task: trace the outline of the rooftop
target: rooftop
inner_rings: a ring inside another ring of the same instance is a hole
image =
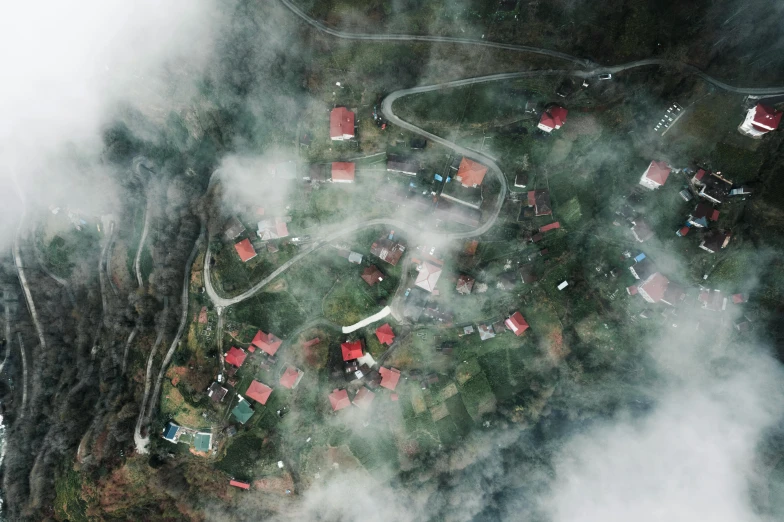
[[[255,250],[249,239],[244,239],[234,245],[237,252],[240,258],[244,262],[246,262],[253,258],[257,255]]]
[[[479,163],[464,157],[462,159],[455,178],[458,181],[465,187],[476,187],[481,185],[488,169],[487,167]]]
[[[348,407],[351,403],[349,399],[347,391],[344,389],[335,389],[329,396],[330,403],[333,411],[337,411]]]
[[[262,405],[266,403],[270,396],[272,392],[272,388],[254,379],[248,388],[245,393],[246,396],[258,402]]]
[[[395,390],[396,387],[400,378],[400,371],[394,368],[381,367],[379,370],[379,374],[381,375],[381,386],[390,390]]]

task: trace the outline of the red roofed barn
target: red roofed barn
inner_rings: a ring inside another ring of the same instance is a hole
[[[335,107],[330,114],[330,135],[331,139],[336,141],[349,140],[355,136],[355,114],[344,107]]]
[[[235,244],[235,248],[241,260],[245,262],[257,256],[257,254],[251,243],[248,238],[241,241]]]
[[[381,344],[391,345],[394,341],[395,335],[391,327],[388,323],[386,323],[379,327],[375,332],[378,339]]]
[[[777,129],[782,117],[782,112],[761,104],[758,104],[748,111],[745,119],[738,128],[740,132],[751,137],[758,138],[769,132]]]
[[[351,404],[346,389],[335,389],[329,396],[330,403],[334,412],[343,409],[347,407]]]
[[[331,180],[334,182],[343,183],[353,183],[355,179],[355,164],[352,162],[332,162]]]
[[[565,123],[568,112],[565,108],[558,106],[554,106],[542,113],[538,127],[540,129],[548,133],[558,129]]]
[[[341,344],[342,354],[344,361],[349,361],[357,359],[363,356],[363,349],[362,342],[359,340],[351,342],[345,342]]]
[[[460,182],[465,187],[477,187],[481,185],[488,169],[487,167],[481,164],[464,157],[462,159],[457,173],[455,179]]]
[[[520,336],[523,332],[529,328],[529,326],[519,311],[517,311],[505,320],[505,324],[509,330],[516,334],[514,335]]]
[[[238,368],[242,366],[247,355],[244,351],[235,347],[231,347],[229,351],[225,355],[225,362],[234,366]]]
[[[662,161],[652,161],[641,177],[639,183],[649,189],[656,189],[664,185],[667,180],[671,170],[668,164]]]
[[[252,344],[259,348],[266,353],[270,355],[275,355],[275,354],[283,342],[273,334],[267,334],[260,330],[259,330],[252,341]]]
[[[398,369],[381,367],[379,370],[379,374],[381,375],[382,379],[380,384],[381,386],[390,390],[395,390],[396,387],[400,378],[400,372]]]
[[[245,394],[247,397],[252,399],[263,405],[267,402],[273,390],[268,386],[256,380],[253,380],[247,390]]]

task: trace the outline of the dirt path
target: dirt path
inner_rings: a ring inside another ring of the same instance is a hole
[[[313,28],[335,37],[349,40],[387,42],[393,41],[410,42],[424,42],[469,45],[475,47],[484,47],[543,55],[569,62],[580,67],[583,71],[572,71],[583,77],[595,76],[606,73],[616,73],[639,67],[658,66],[674,68],[688,75],[694,75],[715,86],[730,92],[752,95],[774,95],[784,93],[784,87],[765,87],[761,88],[732,86],[712,77],[693,65],[679,61],[660,59],[645,59],[612,66],[601,66],[589,60],[544,48],[464,38],[426,35],[350,33],[333,29],[307,15],[290,0],[279,0],[291,11]]]
[[[134,262],[134,270],[136,275],[138,287],[144,287],[140,266],[141,257],[149,230],[151,210],[152,202],[148,195],[147,205],[145,212],[144,225]]]
[[[391,308],[387,306],[380,311],[352,325],[342,327],[342,332],[346,334],[357,330],[382,319],[388,316],[391,312]]]
[[[186,263],[184,272],[182,296],[181,295],[182,311],[179,326],[176,334],[167,352],[161,365],[146,418],[146,423],[149,423],[152,411],[157,405],[163,379],[167,368],[175,351],[179,344],[188,322],[189,295],[190,291],[189,285],[191,269],[199,250],[204,242],[206,230],[203,224],[200,235],[195,243]]]

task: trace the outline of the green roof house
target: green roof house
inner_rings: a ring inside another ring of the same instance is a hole
[[[232,410],[232,414],[239,423],[244,424],[253,416],[254,410],[250,406],[248,401],[241,397],[240,398],[238,405]]]
[[[200,432],[195,435],[194,446],[196,451],[203,452],[209,452],[211,449],[211,439],[212,435],[211,432]]]

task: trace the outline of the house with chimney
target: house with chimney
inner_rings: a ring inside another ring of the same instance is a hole
[[[666,162],[660,161],[651,161],[648,167],[640,178],[639,184],[649,189],[653,190],[657,189],[665,184],[671,172],[671,168]]]
[[[351,111],[344,107],[335,107],[330,114],[330,138],[334,141],[343,141],[352,139],[355,135],[355,114]]]
[[[709,231],[704,235],[699,247],[704,250],[711,253],[715,253],[724,248],[726,248],[730,241],[731,237],[731,233],[728,231],[714,229]]]
[[[759,103],[748,110],[745,118],[738,128],[739,132],[747,136],[758,139],[768,133],[777,129],[782,117],[782,112],[775,109],[769,106]]]
[[[553,105],[544,111],[541,116],[537,128],[549,134],[554,130],[558,130],[565,124],[568,112],[568,110],[558,105]]]

